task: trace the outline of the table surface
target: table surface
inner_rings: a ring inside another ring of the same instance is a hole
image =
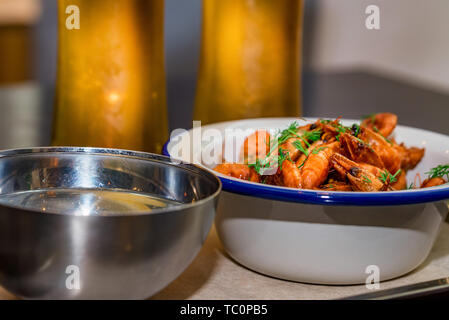
[[[386,111],[398,114],[400,124],[414,126],[449,134],[449,127],[446,123],[449,118],[449,95],[396,80],[365,72],[321,74],[313,73],[305,75],[304,106],[304,115],[334,117],[342,115],[347,118],[358,118],[363,114]],[[230,258],[224,251],[213,228],[197,258],[180,277],[151,299],[335,299],[369,292],[364,286],[328,286],[297,283],[272,278],[250,271]],[[52,105],[52,90],[41,88],[34,84],[0,88],[0,149],[49,145]],[[438,238],[428,258],[418,269],[400,278],[381,283],[380,290],[435,279],[449,277],[449,223],[444,223]],[[0,299],[14,299],[16,298],[0,287]],[[185,121],[182,126],[188,127],[189,122]]]

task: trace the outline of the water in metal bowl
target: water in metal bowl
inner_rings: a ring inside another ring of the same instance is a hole
[[[157,209],[168,208],[182,204],[182,202],[166,199],[160,196],[126,191],[122,190],[94,189],[66,189],[62,188],[60,189],[48,189],[24,191],[0,196],[0,203],[9,204],[15,206],[19,206],[25,209],[31,209],[40,208],[43,212],[64,213],[87,216],[94,215],[107,215],[133,213],[151,213],[152,210]]]

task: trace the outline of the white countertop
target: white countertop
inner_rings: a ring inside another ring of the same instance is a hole
[[[335,299],[370,292],[364,285],[350,286],[335,286],[313,285],[280,280],[259,274],[245,268],[228,257],[224,252],[213,228],[203,248],[191,266],[175,281],[151,299],[260,299]],[[380,290],[441,278],[449,277],[449,224],[444,222],[442,229],[428,258],[418,269],[400,278],[381,283]],[[14,299],[16,298],[0,287],[0,299]]]

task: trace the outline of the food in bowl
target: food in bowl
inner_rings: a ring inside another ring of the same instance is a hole
[[[367,270],[379,269],[379,280],[383,281],[404,275],[421,265],[428,255],[448,213],[449,183],[427,188],[412,188],[403,190],[375,192],[343,191],[296,188],[260,183],[216,172],[223,185],[223,191],[220,196],[215,223],[217,233],[226,252],[239,263],[257,272],[278,278],[302,282],[322,284],[363,284],[368,277]],[[202,142],[200,152],[189,153],[195,143],[194,129],[173,137],[166,145],[164,153],[175,159],[189,161],[189,156],[200,155],[198,165],[213,171],[220,162],[237,162],[245,143],[245,138],[257,131],[265,131],[273,135],[281,128],[286,128],[299,118],[259,118],[217,123],[201,127]],[[425,154],[413,169],[407,169],[406,174],[410,185],[418,174],[439,175],[447,181],[447,166],[443,165],[449,163],[449,136],[421,129],[398,125],[387,139],[403,142],[406,147],[413,146],[419,149],[425,149]],[[350,127],[359,120],[339,119],[343,126]],[[305,118],[306,123],[315,123],[318,118]],[[243,173],[250,168],[242,163]],[[213,143],[209,137],[217,137]]]
[[[419,174],[413,183],[407,184],[406,171],[413,169],[419,164],[425,153],[425,148],[409,147],[391,137],[397,124],[397,116],[391,113],[380,113],[368,116],[360,123],[355,123],[350,126],[343,125],[338,118],[334,120],[319,119],[314,122],[300,125],[295,121],[286,128],[273,136],[265,130],[259,130],[247,137],[242,148],[241,163],[225,163],[217,165],[214,170],[225,175],[253,182],[293,188],[334,191],[390,191],[438,186],[447,183],[445,176],[449,177],[449,165],[439,165],[428,172],[429,177],[421,183],[416,183],[420,178]]]

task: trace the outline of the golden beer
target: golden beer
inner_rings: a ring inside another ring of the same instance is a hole
[[[282,116],[298,116],[301,112],[301,96],[300,84],[302,28],[303,22],[303,0],[203,0],[203,30],[200,68],[195,106],[194,119],[206,123],[247,118]]]
[[[164,6],[163,0],[59,0],[59,48],[57,90],[52,144],[62,146],[87,146],[120,148],[153,152],[160,152],[163,143],[168,137],[164,60],[163,28]],[[68,10],[74,6],[79,8],[79,28],[69,28],[71,20],[76,18],[77,11]]]
[[[31,55],[32,49],[32,39],[33,31],[31,26],[21,25],[0,25],[0,85],[28,81],[32,79],[33,68]]]

